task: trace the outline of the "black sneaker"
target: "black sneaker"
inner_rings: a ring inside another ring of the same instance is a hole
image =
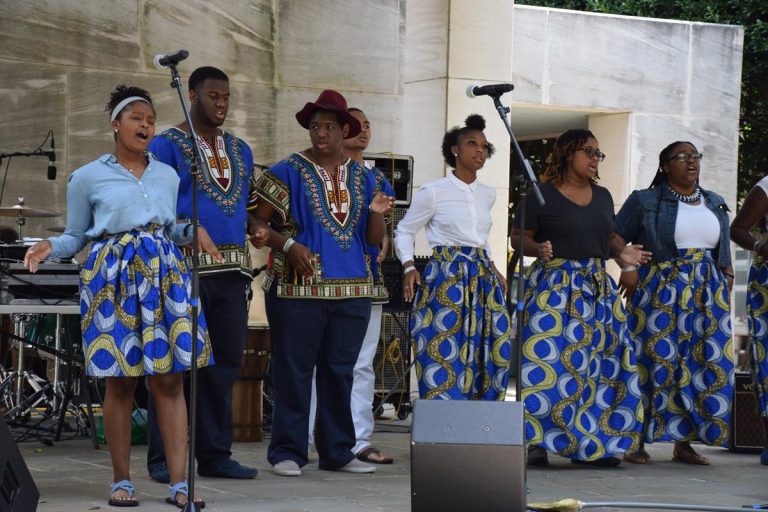
[[[220,478],[239,479],[250,479],[255,478],[258,474],[257,468],[250,468],[242,465],[233,459],[228,458],[219,460],[206,464],[200,464],[197,471],[200,476]]]
[[[548,455],[546,449],[540,446],[528,446],[528,458],[527,465],[537,467],[548,467]]]
[[[599,467],[610,468],[619,466],[621,464],[621,460],[616,457],[609,456],[592,461],[586,461],[574,459],[570,460],[573,464],[590,465],[590,466]]]
[[[155,481],[161,483],[170,483],[170,478],[166,462],[159,462],[159,463],[148,465],[148,470],[150,478]]]

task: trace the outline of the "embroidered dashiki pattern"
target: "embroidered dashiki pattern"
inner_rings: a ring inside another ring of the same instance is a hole
[[[752,348],[752,377],[757,389],[759,411],[764,418],[768,418],[768,262],[759,256],[755,256],[749,274],[747,294],[747,316]]]
[[[190,367],[192,346],[190,293],[191,279],[179,250],[164,234],[165,227],[153,225],[94,240],[88,258],[81,271],[81,328],[88,375],[99,377],[133,377],[184,371]],[[199,309],[197,341],[197,366],[203,367],[214,363],[204,317]]]
[[[297,152],[257,178],[255,188],[260,198],[275,208],[282,224],[277,228],[284,236],[293,238],[310,249],[314,255],[315,275],[310,279],[305,279],[291,267],[282,251],[271,251],[272,262],[264,282],[264,289],[269,290],[274,279],[277,279],[277,297],[339,299],[355,297],[373,297],[373,285],[371,273],[365,257],[365,236],[368,219],[368,206],[372,200],[375,187],[374,178],[358,163],[350,159],[338,168],[335,177]]]
[[[726,281],[716,266],[710,251],[698,249],[679,250],[679,258],[640,267],[638,285],[628,304],[628,327],[635,345],[645,406],[646,428],[645,441],[699,441],[711,445],[725,445],[728,439],[734,372],[729,298]]]
[[[202,175],[197,176],[199,218],[225,259],[223,263],[216,262],[208,255],[202,254],[199,261],[200,275],[237,270],[248,276],[252,276],[247,237],[247,211],[256,208],[255,179],[253,171],[253,156],[246,142],[226,132],[211,141],[198,137],[202,151],[206,159],[210,183],[206,183]],[[153,139],[149,146],[150,151],[161,161],[175,168],[181,179],[177,205],[177,218],[182,222],[189,222],[192,214],[192,194],[193,182],[190,170],[194,155],[192,142],[188,134],[174,126]],[[191,265],[190,257],[187,263]]]
[[[510,353],[511,324],[502,288],[484,249],[465,247],[450,247],[436,246],[423,274],[422,283],[414,299],[414,308],[409,322],[414,346],[420,398],[424,399],[477,400],[503,400],[507,390]]]
[[[617,292],[616,284],[606,272],[602,260],[594,259],[577,260],[556,258],[544,263],[537,261],[532,265],[527,278],[522,343],[522,399],[525,405],[526,437],[529,445],[539,445],[550,451],[572,459],[591,461],[634,450],[638,444],[642,427],[643,413],[635,356],[625,321],[625,313]]]

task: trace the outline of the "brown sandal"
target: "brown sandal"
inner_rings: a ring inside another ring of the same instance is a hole
[[[629,463],[647,465],[653,464],[652,460],[649,454],[643,449],[639,449],[639,450],[631,453],[626,451],[623,456],[623,461]]]
[[[699,465],[710,465],[709,459],[699,454],[690,445],[686,448],[678,450],[677,445],[673,451],[673,458],[671,460],[688,464]]]
[[[378,464],[389,464],[393,463],[393,459],[391,456],[387,455],[382,452],[377,448],[372,446],[368,446],[368,447],[359,452],[356,456],[356,458],[364,462]]]

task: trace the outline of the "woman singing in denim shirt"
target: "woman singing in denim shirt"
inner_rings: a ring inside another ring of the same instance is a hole
[[[661,441],[674,442],[673,460],[690,464],[709,465],[709,460],[695,451],[689,443],[697,440],[709,445],[722,445],[727,441],[733,380],[732,339],[729,306],[729,292],[733,277],[729,249],[729,210],[722,197],[698,186],[701,156],[693,143],[677,141],[664,148],[659,155],[659,167],[649,189],[633,191],[617,215],[611,244],[641,244],[654,255],[648,266],[622,268],[620,286],[627,300],[627,321],[636,349],[645,409],[645,442]],[[641,464],[651,464],[650,455],[641,447],[637,452],[624,454],[625,461]]]

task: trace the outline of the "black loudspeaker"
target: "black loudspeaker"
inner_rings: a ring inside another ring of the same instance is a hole
[[[734,391],[729,440],[729,450],[737,452],[760,453],[764,446],[764,429],[758,406],[755,387],[750,374],[745,372],[736,372],[734,382]]]
[[[0,419],[0,512],[28,512],[36,510],[39,498],[39,492],[4,420]]]
[[[374,400],[376,408],[383,400],[394,405],[399,419],[405,419],[410,411],[409,403],[410,399],[410,379],[408,373],[410,369],[411,352],[409,328],[409,314],[402,312],[383,312],[382,319],[380,338],[373,364],[375,377],[374,394]]]
[[[524,438],[524,419],[522,402],[416,400],[414,407],[411,440],[411,503],[413,512],[463,512],[476,510],[486,512],[523,512],[526,508],[526,452]]]
[[[389,311],[408,312],[412,310],[413,304],[405,301],[403,294],[403,277],[402,266],[398,259],[384,259],[380,266],[380,270],[384,284],[389,296],[389,302],[383,305],[384,311]],[[414,259],[414,265],[418,272],[422,275],[429,261],[429,257],[416,256]]]
[[[411,200],[413,176],[413,157],[406,155],[388,154],[390,153],[370,154],[367,153],[363,155],[364,160],[381,171],[388,180],[394,189],[396,201],[394,202],[399,206],[406,206],[410,205]]]

